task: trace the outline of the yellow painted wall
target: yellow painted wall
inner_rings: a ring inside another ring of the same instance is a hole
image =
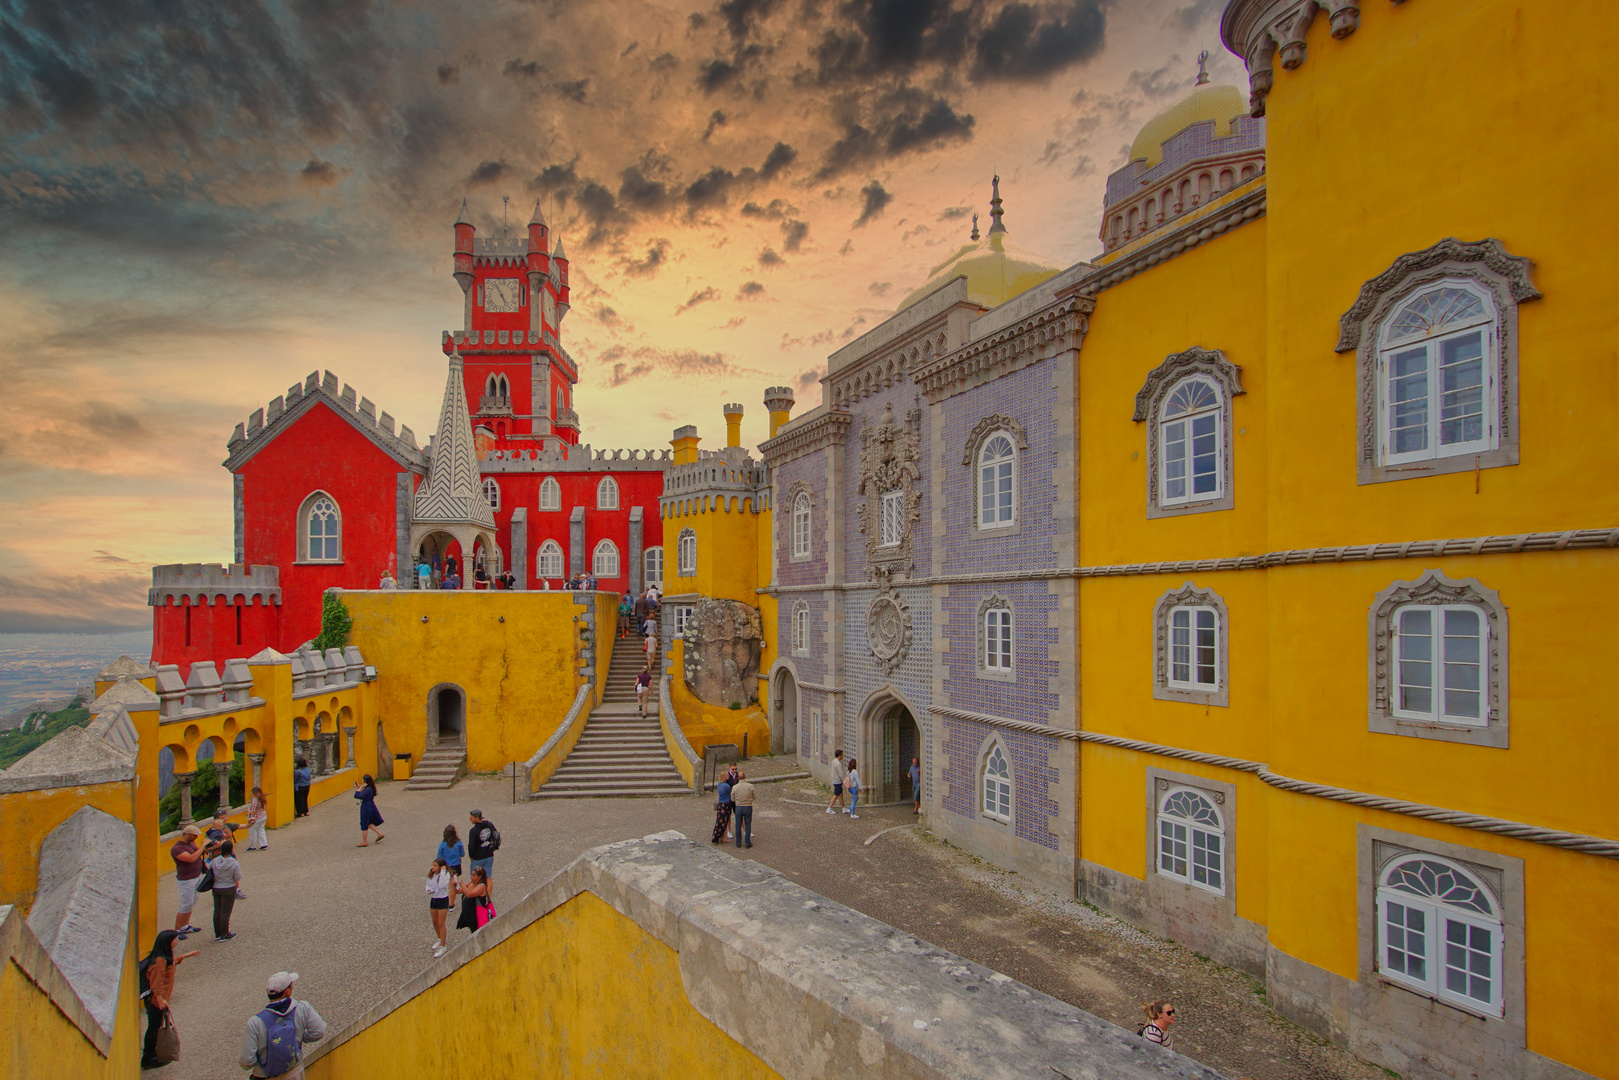
[[[5,842],[0,845],[0,905],[13,904],[25,912],[31,908],[37,887],[39,854],[47,836],[82,807],[92,806],[121,821],[134,821],[134,786],[129,780],[99,784],[0,794],[0,822],[4,823]]]
[[[665,592],[671,595],[694,593],[710,597],[735,600],[757,607],[760,599],[755,589],[769,581],[767,560],[765,577],[760,578],[761,544],[765,545],[764,559],[768,560],[769,517],[754,511],[756,500],[731,494],[705,496],[701,493],[682,499],[664,523],[666,551],[672,553],[665,572]],[[696,574],[680,577],[678,565],[678,536],[689,527],[697,537]]]
[[[577,654],[579,621],[585,599],[569,592],[487,591],[411,591],[344,592],[343,599],[354,620],[350,639],[384,676],[377,681],[378,703],[388,744],[394,753],[409,753],[418,761],[426,745],[426,706],[430,690],[444,682],[461,686],[466,696],[468,769],[475,772],[497,772],[513,761],[526,761],[553,732],[570,707],[579,683]]]
[[[733,743],[740,749],[746,733],[749,753],[755,755],[768,754],[770,750],[770,731],[768,717],[758,705],[751,705],[735,710],[701,701],[689,691],[682,676],[684,641],[677,639],[672,646],[669,661],[674,676],[671,681],[671,698],[682,732],[696,754],[701,758],[707,745]]]
[[[144,1010],[138,1001],[138,950],[134,939],[127,940],[123,963],[123,976],[111,1044],[105,1056],[13,962],[0,963],[0,1017],[4,1017],[7,1034],[0,1038],[0,1080],[35,1080],[40,1077],[70,1077],[74,1080],[126,1080],[138,1076],[144,1026]]]
[[[687,1078],[715,1076],[745,1080],[779,1075],[695,1010],[684,993],[677,954],[598,898],[585,892],[525,928],[309,1065],[309,1080],[397,1080],[401,1061],[410,1063],[412,1075],[489,1076],[541,1075],[560,1078],[585,1077]]]

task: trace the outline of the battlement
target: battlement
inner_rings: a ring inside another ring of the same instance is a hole
[[[253,566],[193,563],[157,565],[152,568],[152,582],[148,602],[150,606],[189,602],[194,605],[206,603],[211,606],[218,602],[234,603],[239,596],[245,603],[282,604],[278,567],[271,565]]]
[[[328,369],[323,375],[318,371],[310,373],[303,384],[294,384],[286,393],[271,400],[265,409],[255,410],[244,423],[237,424],[227,444],[228,456],[225,466],[233,469],[250,453],[268,441],[267,437],[278,431],[285,418],[299,409],[307,398],[323,397],[336,409],[354,421],[374,439],[403,458],[425,466],[426,460],[416,442],[414,434],[408,426],[400,424],[396,435],[394,417],[386,412],[378,413],[376,405],[368,398],[359,396],[351,385],[339,383],[338,377]]]
[[[589,443],[570,447],[567,451],[524,449],[495,449],[478,462],[480,473],[571,472],[587,472],[664,471],[670,467],[672,452],[668,449],[611,449],[593,450]]]
[[[664,474],[663,500],[693,497],[708,493],[752,494],[766,491],[769,486],[769,469],[750,458],[742,448],[730,447],[717,451],[701,451],[698,461],[671,466]]]
[[[473,250],[475,255],[526,255],[529,241],[526,234],[520,237],[502,237],[475,238]]]
[[[483,352],[510,352],[516,350],[532,353],[548,352],[571,377],[571,381],[577,382],[578,370],[576,362],[560,345],[555,335],[549,332],[541,333],[529,330],[513,329],[509,330],[446,330],[442,332],[442,348],[447,355],[455,351],[474,356]]]

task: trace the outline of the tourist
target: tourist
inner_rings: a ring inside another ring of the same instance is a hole
[[[627,592],[622,598],[618,610],[618,637],[622,638],[629,636],[633,615],[633,606],[630,596]]]
[[[1161,1045],[1168,1049],[1173,1049],[1173,1038],[1169,1030],[1175,1022],[1175,1009],[1172,1005],[1162,1001],[1156,1001],[1141,1006],[1148,1017],[1147,1022],[1138,1028],[1138,1033],[1148,1041]]]
[[[247,810],[248,840],[246,851],[267,849],[268,845],[265,830],[267,815],[266,799],[260,787],[253,787]]]
[[[298,977],[297,973],[278,972],[267,980],[266,989],[270,1004],[247,1021],[245,1039],[238,1064],[253,1077],[279,1077],[285,1080],[301,1080],[305,1076],[301,1063],[304,1046],[324,1038],[327,1025],[309,1003],[291,998],[291,990]]]
[[[207,864],[213,875],[212,895],[213,901],[213,928],[216,942],[228,941],[236,936],[230,929],[230,920],[243,876],[239,862],[233,857],[233,843],[227,839],[220,847],[218,855]]]
[[[843,801],[844,783],[847,776],[847,771],[843,759],[843,750],[839,749],[834,752],[834,757],[832,765],[832,785],[833,793],[825,813],[830,814],[836,813],[838,809],[848,810],[842,807]]]
[[[851,818],[858,818],[857,808],[861,785],[857,759],[851,757],[849,760],[846,784],[850,799],[848,813]]]
[[[183,829],[181,839],[171,846],[170,854],[176,866],[176,880],[178,892],[178,911],[175,922],[175,930],[182,938],[187,934],[201,931],[201,927],[190,925],[190,917],[195,905],[198,883],[204,867],[201,850],[197,842],[202,832],[194,825],[188,825]]]
[[[487,590],[489,586],[489,577],[486,568],[481,564],[476,566],[474,575],[475,589],[483,590]]]
[[[368,846],[370,832],[375,832],[377,844],[386,839],[378,827],[385,822],[374,804],[377,793],[375,781],[371,775],[365,774],[361,781],[356,783],[353,797],[360,802],[360,824],[362,839],[356,846]]]
[[[228,820],[228,810],[222,805],[215,810],[213,819],[209,825],[205,835],[206,841],[203,851],[205,857],[217,852],[223,844],[234,840],[234,827]]]
[[[729,827],[733,810],[732,789],[729,773],[721,778],[716,790],[715,823],[711,836],[711,843],[717,844],[730,838]]]
[[[909,771],[910,780],[912,785],[913,805],[913,814],[919,814],[922,797],[921,772],[919,758],[914,756]]]
[[[649,619],[646,624],[643,651],[646,663],[649,667],[656,659],[659,645],[655,620]]]
[[[426,590],[431,588],[432,568],[424,557],[418,563],[416,569],[418,589]]]
[[[651,606],[647,595],[643,594],[635,599],[632,606],[633,626],[645,636],[645,626],[650,614]]]
[[[427,874],[425,888],[430,901],[430,918],[438,939],[432,950],[434,958],[442,957],[447,950],[447,915],[453,883],[453,878],[444,859],[435,858]]]
[[[438,847],[437,857],[445,863],[451,874],[458,878],[462,875],[465,850],[456,828],[453,824],[446,824],[442,839]]]
[[[485,880],[489,883],[489,894],[492,895],[492,872],[493,858],[501,843],[501,838],[498,830],[493,823],[486,820],[480,810],[474,809],[469,812],[470,828],[467,845],[473,871],[482,868]]]
[[[446,578],[454,577],[459,581],[459,565],[458,560],[453,557],[446,557],[444,572]]]
[[[397,589],[397,583],[391,570],[385,570],[381,578],[379,588],[389,592]]]
[[[652,679],[649,662],[636,677],[636,690],[640,716],[646,716],[646,704]]]
[[[500,589],[509,591],[514,589],[516,580],[514,572],[508,568],[502,572],[499,578]]]
[[[170,1062],[157,1058],[157,1037],[166,1020],[173,1022],[168,1016],[175,980],[175,969],[186,959],[200,954],[196,950],[176,955],[173,950],[175,941],[183,941],[183,936],[173,930],[164,930],[157,934],[150,953],[139,965],[140,998],[144,1003],[147,1022],[141,1065],[143,1069],[157,1068]]]
[[[293,790],[294,796],[295,818],[309,816],[308,794],[312,781],[312,771],[304,757],[295,758],[295,767],[293,775],[294,783]]]
[[[442,591],[453,590],[457,588],[456,579],[453,575],[447,575],[443,578],[439,588]]]
[[[737,781],[733,787],[731,793],[736,818],[734,830],[736,846],[740,848],[752,848],[752,830],[753,810],[756,790],[754,785],[747,781],[745,772],[737,770]]]
[[[462,899],[460,913],[456,927],[467,929],[474,933],[494,917],[494,910],[489,898],[490,889],[488,880],[482,867],[473,867],[469,882],[458,890]]]

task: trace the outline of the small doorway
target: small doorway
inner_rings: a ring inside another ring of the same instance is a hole
[[[795,679],[789,670],[784,669],[778,674],[775,701],[778,722],[777,729],[780,745],[776,752],[796,756],[798,752],[798,694]]]
[[[912,758],[920,756],[920,737],[917,725],[909,710],[902,705],[896,704],[883,714],[877,733],[878,751],[876,775],[880,782],[880,796],[872,801],[897,802],[912,800],[912,785],[909,773]]]
[[[427,744],[429,748],[444,746],[465,746],[465,698],[462,689],[454,685],[442,684],[429,692],[427,707]]]

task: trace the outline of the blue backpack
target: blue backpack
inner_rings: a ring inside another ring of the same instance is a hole
[[[281,1076],[296,1067],[301,1058],[301,1045],[297,1036],[295,1020],[296,1004],[283,1014],[267,1007],[257,1014],[266,1027],[267,1047],[264,1059],[258,1062],[266,1077]]]

